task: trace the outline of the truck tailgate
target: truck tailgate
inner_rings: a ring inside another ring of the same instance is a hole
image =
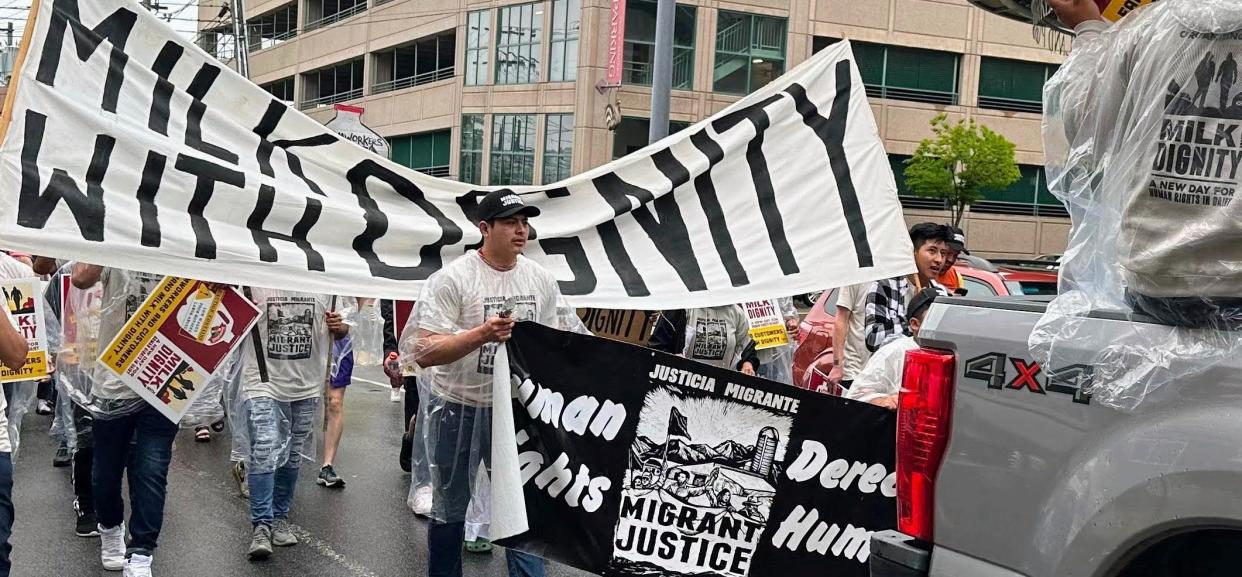
[[[1142,537],[1144,528],[1173,513],[1109,509],[1145,482],[1168,478],[1192,468],[1220,468],[1219,444],[1173,426],[1161,428],[1160,423],[1189,423],[1192,431],[1203,423],[1242,417],[1242,391],[1236,376],[1240,363],[1236,358],[1194,377],[1192,382],[1171,384],[1155,390],[1131,413],[1104,406],[1089,395],[1094,351],[1068,351],[1052,376],[1031,359],[1027,338],[1045,308],[1038,302],[955,299],[940,301],[931,310],[919,339],[924,346],[955,351],[958,363],[950,439],[935,489],[935,546],[1026,575],[1094,575]],[[1085,329],[1120,338],[1140,330],[1156,335],[1171,328],[1116,317],[1090,319]],[[1222,516],[1242,515],[1242,506],[1234,499]],[[1235,433],[1221,430],[1222,443]],[[933,556],[931,575],[940,575]],[[1242,459],[1225,468],[1240,469]],[[1235,441],[1230,454],[1239,456]]]

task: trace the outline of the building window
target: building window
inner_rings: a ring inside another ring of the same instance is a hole
[[[1063,217],[1068,217],[1068,213],[1064,206],[1048,189],[1047,178],[1043,167],[1035,165],[1019,165],[1021,178],[1004,190],[992,190],[984,191],[984,199],[970,206],[971,212]]]
[[[297,36],[298,8],[296,2],[261,15],[247,19],[248,42],[250,51],[256,51],[273,47]]]
[[[450,145],[451,131],[447,130],[423,133],[397,137],[390,139],[391,151],[391,159],[399,164],[435,177],[447,177],[451,176],[450,167]]]
[[[1042,113],[1042,96],[1044,83],[1059,69],[1057,65],[996,58],[983,57],[981,61],[979,96],[979,107],[1009,111]]]
[[[492,119],[492,133],[489,172],[489,183],[494,186],[529,185],[534,183],[535,140],[537,115],[513,114],[495,114]]]
[[[921,197],[906,186],[904,172],[907,167],[906,163],[911,157],[907,155],[888,154],[888,158],[894,177],[899,201],[904,208],[930,210],[947,210],[946,200]]]
[[[460,160],[459,165],[459,180],[466,183],[481,184],[484,137],[484,119],[482,114],[469,114],[462,116]]]
[[[869,97],[912,101],[946,105],[958,104],[961,55],[956,53],[867,43],[854,41],[851,46]],[[812,46],[817,50],[836,43],[837,39],[815,38]]]
[[[723,93],[748,94],[785,73],[786,18],[773,17],[734,12],[720,11],[716,36],[716,60],[714,70],[714,91]]]
[[[367,10],[367,0],[310,0],[307,4],[306,24],[303,29],[307,32],[330,25]]]
[[[230,26],[204,30],[200,33],[199,46],[210,55],[222,61],[230,61],[236,56],[236,46],[235,37]]]
[[[469,12],[467,20],[467,36],[465,68],[465,85],[479,85],[487,83],[490,52],[491,31],[490,22],[490,12],[486,10]]]
[[[549,82],[576,81],[577,75],[580,25],[581,21],[580,0],[552,0],[552,22],[551,45],[549,64]]]
[[[495,84],[526,84],[535,83],[540,80],[539,58],[541,54],[542,26],[542,2],[503,7],[498,9],[495,60],[496,64]]]
[[[656,2],[649,0],[630,0],[626,7],[626,23],[623,62],[623,84],[651,86],[653,72],[656,14]],[[673,88],[688,90],[693,89],[696,10],[694,6],[676,5],[674,27]]]
[[[650,120],[646,118],[634,117],[624,117],[621,123],[614,132],[613,153],[614,160],[640,150],[648,145],[649,141]],[[691,123],[670,120],[669,133],[674,134],[689,127]]]
[[[572,175],[572,157],[574,118],[572,114],[550,114],[546,116],[545,136],[543,157],[542,184],[549,184],[566,179]]]
[[[440,34],[419,39],[411,43],[380,52],[375,53],[373,61],[375,65],[375,83],[371,91],[377,94],[452,78],[455,72],[454,68],[456,30],[451,30]]]
[[[282,101],[291,102],[295,101],[294,90],[294,77],[289,77],[261,85],[260,87],[268,92],[274,97]]]
[[[303,100],[301,106],[303,110],[324,106],[362,97],[364,81],[362,59],[356,59],[330,67],[303,74]]]

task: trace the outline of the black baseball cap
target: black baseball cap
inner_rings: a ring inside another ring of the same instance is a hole
[[[530,217],[538,216],[541,212],[537,207],[526,205],[519,195],[508,189],[504,189],[490,192],[480,200],[477,211],[477,220],[481,222],[499,218],[506,218],[517,215],[524,215]]]
[[[961,228],[949,226],[950,238],[952,239],[947,244],[949,249],[958,252],[969,255],[970,253],[966,247],[966,237],[963,230]]]
[[[914,318],[931,305],[939,295],[935,288],[925,288],[914,295],[907,308],[907,318]]]

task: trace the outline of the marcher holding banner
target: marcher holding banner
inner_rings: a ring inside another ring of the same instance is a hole
[[[0,390],[0,577],[8,577],[10,572],[10,557],[11,547],[9,543],[14,519],[14,510],[12,498],[13,486],[12,446],[10,440],[6,398]],[[12,371],[20,370],[26,361],[28,349],[28,340],[16,330],[9,316],[7,307],[0,307],[3,311],[3,318],[0,318],[0,364]]]
[[[94,416],[95,445],[92,476],[93,490],[101,540],[101,563],[106,570],[118,571],[129,565],[149,570],[163,523],[168,468],[171,461],[172,444],[179,427],[123,382],[117,375],[90,358],[82,358],[81,363],[94,367],[83,371],[91,376],[91,401],[88,408]],[[72,283],[82,291],[102,284],[99,343],[110,342],[117,336],[145,299],[161,280],[161,276],[79,263],[73,268]],[[122,476],[127,474],[131,490],[130,545],[126,550],[125,504],[122,495]]]
[[[413,354],[417,364],[427,369],[422,375],[429,383],[425,426],[420,426],[429,457],[433,500],[428,538],[430,577],[460,577],[464,524],[476,474],[481,464],[490,464],[493,362],[497,348],[509,339],[516,321],[534,321],[544,325],[587,332],[573,309],[564,303],[553,275],[522,255],[530,230],[527,218],[540,215],[540,209],[526,205],[518,194],[503,190],[490,193],[480,201],[477,212],[478,228],[484,239],[481,249],[453,262],[427,280],[415,311],[418,331],[405,337],[416,339]],[[510,577],[542,577],[543,561],[536,557],[511,550],[507,552]]]
[[[760,361],[750,334],[750,325],[746,313],[739,304],[685,310],[662,311],[655,325],[649,347],[722,368],[733,369],[748,375],[755,375],[760,366]]]
[[[272,554],[274,546],[291,546],[299,543],[289,526],[288,518],[303,456],[309,446],[325,385],[332,342],[349,336],[349,328],[332,308],[332,297],[269,289],[249,288],[246,294],[265,314],[256,334],[252,332],[244,348],[245,362],[242,374],[242,393],[249,446],[247,478],[250,494],[250,516],[253,528],[248,557],[253,560],[266,558]]]

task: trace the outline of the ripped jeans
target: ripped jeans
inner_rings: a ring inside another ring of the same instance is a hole
[[[250,491],[251,517],[253,525],[271,525],[274,519],[287,519],[294,493],[304,449],[312,431],[319,402],[318,397],[285,403],[265,396],[247,400],[245,404],[249,429],[250,447],[247,480]]]

